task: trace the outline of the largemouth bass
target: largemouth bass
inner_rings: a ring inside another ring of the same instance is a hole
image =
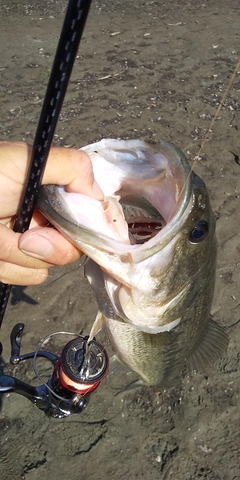
[[[90,334],[91,339],[105,325],[113,348],[120,361],[138,374],[146,385],[169,385],[187,363],[192,368],[198,368],[217,360],[227,347],[228,338],[223,329],[209,317],[214,290],[216,262],[216,252],[215,221],[204,182],[192,172],[184,154],[173,145],[162,141],[157,147],[138,140],[121,141],[109,139],[84,147],[92,162],[94,175],[105,195],[104,201],[100,202],[84,195],[66,192],[64,188],[52,185],[41,187],[38,203],[40,210],[58,230],[89,257],[84,270],[95,294],[99,310]]]

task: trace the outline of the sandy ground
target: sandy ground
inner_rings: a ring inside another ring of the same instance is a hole
[[[64,420],[49,419],[23,397],[13,394],[4,396],[1,403],[0,480],[80,479],[93,480],[117,479],[178,480],[240,480],[240,424],[239,395],[240,375],[239,281],[240,271],[239,226],[240,166],[237,162],[239,153],[239,68],[223,105],[194,168],[207,184],[217,220],[217,232],[219,245],[216,290],[213,306],[213,317],[227,328],[230,338],[228,354],[217,368],[210,368],[203,373],[185,374],[176,386],[168,390],[144,388],[115,396],[116,388],[126,383],[126,374],[117,371],[103,382],[83,414]],[[204,2],[193,0],[148,1],[106,0],[93,2],[55,137],[55,144],[81,146],[104,137],[142,138],[148,141],[169,140],[179,146],[188,156],[190,163],[198,152],[226,90],[239,58],[239,21],[240,9],[238,0],[211,0]],[[63,19],[66,2],[37,0],[33,3],[16,0],[0,0],[0,106],[1,110],[0,139],[32,141],[35,131]],[[21,320],[26,324],[22,352],[34,350],[42,337],[57,330],[81,331],[87,334],[96,312],[96,304],[78,263],[64,268],[55,268],[45,285],[14,290],[4,321],[1,337],[4,344],[3,362],[9,361],[9,336],[12,326]],[[35,381],[30,361],[15,368],[14,373],[24,381]]]

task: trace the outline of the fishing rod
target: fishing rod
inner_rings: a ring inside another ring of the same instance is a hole
[[[36,352],[20,355],[21,340],[24,324],[20,323],[15,326],[11,334],[11,342],[12,352],[10,362],[14,364],[26,359],[38,356],[43,356],[53,364],[54,370],[47,383],[37,387],[30,386],[13,377],[0,375],[0,393],[14,391],[25,396],[42,409],[49,415],[61,418],[70,414],[82,411],[91,392],[96,389],[108,370],[108,357],[102,346],[93,340],[89,349],[87,339],[76,335],[74,346],[70,342],[58,357],[49,352]],[[29,228],[51,145],[77,52],[91,4],[91,0],[69,0],[62,29],[57,48],[36,132],[32,150],[26,184],[23,192],[19,210],[17,214],[13,228],[14,232],[23,233]],[[0,329],[10,295],[12,285],[0,283]],[[0,356],[3,348],[0,342]]]
[[[23,233],[28,229],[31,221],[36,200],[41,183],[57,123],[65,95],[76,55],[87,17],[90,8],[91,0],[70,0],[68,6],[54,61],[47,88],[33,145],[30,161],[28,175],[20,207],[17,214],[13,228],[13,232]],[[1,326],[11,290],[11,285],[1,283],[0,296],[0,328]]]

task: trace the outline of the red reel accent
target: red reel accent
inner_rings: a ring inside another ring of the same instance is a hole
[[[101,380],[96,381],[92,383],[82,382],[77,382],[70,378],[65,372],[63,367],[61,358],[60,358],[55,368],[55,374],[57,374],[57,376],[58,380],[62,387],[73,392],[81,395],[85,395],[92,392],[98,387],[102,380],[106,375],[107,373],[107,370]]]

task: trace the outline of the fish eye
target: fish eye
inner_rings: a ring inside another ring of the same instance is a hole
[[[196,225],[190,233],[189,235],[189,239],[190,243],[195,244],[201,243],[207,236],[209,231],[207,222],[203,221],[201,221]]]
[[[194,181],[193,179],[194,185],[196,185],[198,187],[203,187],[205,186],[203,181],[202,180],[199,176],[195,174],[194,177]]]

